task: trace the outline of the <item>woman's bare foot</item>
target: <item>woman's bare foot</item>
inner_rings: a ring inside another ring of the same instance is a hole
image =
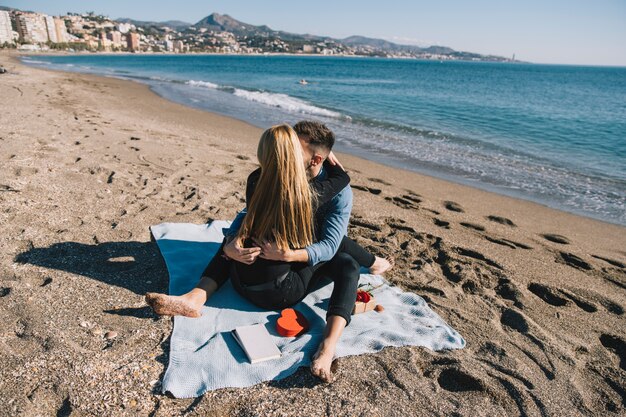
[[[393,267],[393,262],[385,258],[375,257],[375,261],[373,265],[369,268],[369,272],[374,275],[380,275],[382,274]]]
[[[313,355],[310,369],[312,374],[327,383],[333,382],[333,368],[335,368],[336,362],[334,364],[333,359],[335,351],[335,346],[326,346],[324,342],[322,342],[319,347],[316,353]]]
[[[203,304],[197,297],[190,296],[189,293],[182,296],[174,296],[158,293],[150,293],[152,292],[146,294],[145,299],[148,304],[152,307],[155,313],[159,315],[178,316],[182,316],[196,318],[201,316],[201,308]]]

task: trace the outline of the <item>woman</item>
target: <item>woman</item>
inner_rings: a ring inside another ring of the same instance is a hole
[[[264,259],[262,254],[252,262],[228,262],[224,254],[224,243],[203,274],[203,278],[197,288],[180,297],[149,293],[145,298],[158,314],[199,317],[201,307],[230,274],[235,289],[245,298],[264,309],[278,310],[297,303],[309,293],[315,285],[318,270],[331,277],[335,283],[329,305],[324,339],[314,357],[311,366],[313,374],[328,382],[332,377],[330,370],[336,344],[345,326],[349,324],[356,295],[360,265],[371,267],[377,258],[346,237],[342,243],[336,256],[327,263],[312,267],[302,262],[289,262]],[[330,200],[349,183],[349,177],[341,168],[326,165],[328,176],[327,180],[308,182],[298,136],[289,125],[279,125],[266,130],[260,139],[257,154],[261,168],[249,175],[246,192],[247,214],[235,238],[246,247],[257,245],[263,248],[274,246],[281,250],[303,248],[313,243],[315,228],[313,222],[315,209]]]

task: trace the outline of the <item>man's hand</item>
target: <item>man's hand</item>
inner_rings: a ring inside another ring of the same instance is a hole
[[[259,256],[264,259],[279,261],[291,262],[292,258],[293,251],[290,249],[284,250],[279,248],[275,242],[260,241],[254,240],[255,244],[259,246],[261,250],[261,254]]]
[[[328,156],[327,159],[331,165],[336,166],[334,165],[338,165],[341,169],[345,171],[345,169],[339,161],[334,153],[331,151]]]
[[[241,245],[240,239],[236,238],[230,241],[229,243],[224,246],[224,253],[230,258],[236,261],[249,265],[255,262],[257,258],[261,253],[261,248],[259,247],[243,248]]]
[[[282,250],[277,247],[276,243],[260,242],[255,240],[255,242],[261,249],[261,253],[259,257],[270,260],[289,262],[301,262],[305,263],[309,261],[308,252],[304,249],[294,249]]]

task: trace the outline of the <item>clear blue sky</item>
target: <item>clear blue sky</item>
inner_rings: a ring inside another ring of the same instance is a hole
[[[113,18],[126,17],[142,20],[181,20],[194,23],[212,12],[227,14],[246,23],[267,25],[276,30],[332,36],[340,38],[355,35],[385,38],[402,43],[434,44],[449,46],[458,50],[510,56],[514,53],[518,59],[534,62],[626,66],[626,0],[516,0],[386,0],[382,1],[362,0],[311,0],[307,1],[269,0],[217,0],[213,1],[187,0],[170,1],[124,0],[83,1],[69,0],[34,0],[8,1],[0,0],[1,5],[58,15],[73,12],[93,11]]]

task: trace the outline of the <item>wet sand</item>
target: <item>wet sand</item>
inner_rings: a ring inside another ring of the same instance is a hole
[[[0,62],[10,72],[0,76],[0,402],[0,415],[127,415],[344,416],[475,415],[578,416],[624,414],[626,402],[626,228],[562,212],[532,203],[389,167],[347,155],[339,155],[351,176],[355,199],[349,235],[378,255],[393,256],[397,265],[386,277],[393,283],[424,297],[430,306],[466,338],[468,347],[458,352],[433,352],[419,347],[387,348],[379,353],[341,359],[338,382],[322,385],[304,367],[291,377],[243,389],[220,389],[195,400],[179,400],[160,394],[159,383],[167,364],[172,320],[155,317],[142,299],[146,291],[167,291],[167,272],[147,228],[162,222],[202,222],[232,218],[244,205],[246,175],[256,167],[255,152],[261,129],[233,119],[193,109],[164,100],[143,85],[127,81],[30,68],[2,52]]]

